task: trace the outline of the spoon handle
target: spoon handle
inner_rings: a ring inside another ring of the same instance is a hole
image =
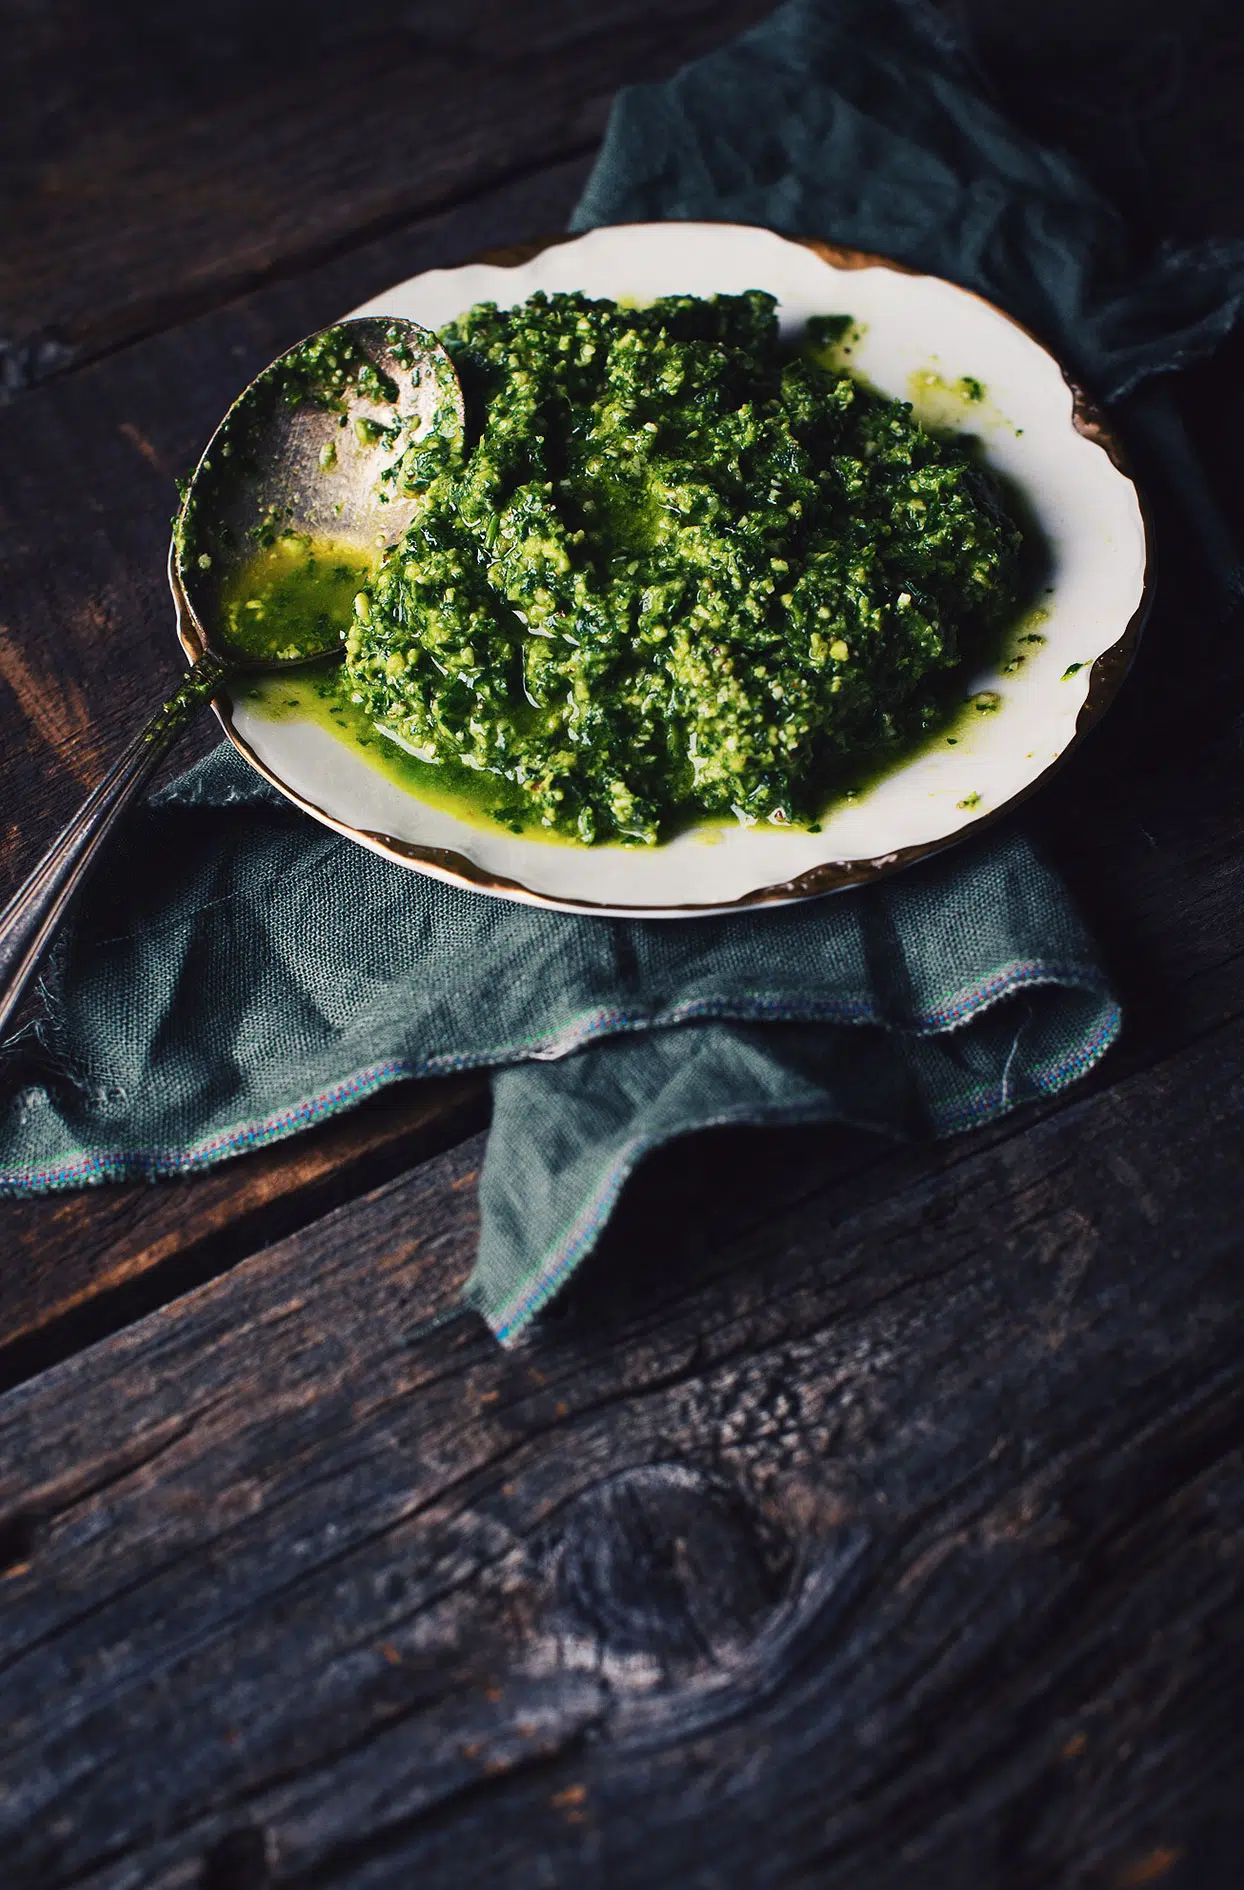
[[[191,668],[176,694],[155,713],[105,774],[0,915],[0,1041],[69,904],[90,871],[99,850],[124,810],[137,796],[194,711],[215,693],[227,670],[214,656],[204,656]]]

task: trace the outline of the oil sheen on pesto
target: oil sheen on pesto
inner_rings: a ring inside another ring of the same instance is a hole
[[[360,587],[373,573],[375,559],[355,547],[286,532],[263,547],[221,587],[220,606],[226,645],[244,655],[272,661],[299,659],[330,647],[346,635]]]
[[[826,358],[841,321],[830,321],[797,359],[779,343],[773,297],[756,292],[707,300],[674,296],[637,310],[572,294],[536,297],[511,312],[480,304],[440,333],[464,383],[467,441],[436,438],[408,453],[404,477],[420,499],[414,521],[357,600],[342,683],[354,703],[426,757],[497,776],[537,822],[583,841],[656,842],[690,817],[727,814],[782,824],[816,817],[843,770],[901,748],[932,725],[946,678],[969,643],[1014,609],[1020,536],[988,479],[963,451],[922,431],[906,404],[876,396]]]
[[[354,417],[353,430],[360,443],[398,448],[411,431],[398,410],[399,387],[346,324],[319,333],[277,359],[256,380],[226,418],[184,499],[173,530],[179,564],[216,589],[209,597],[213,631],[227,651],[262,662],[299,661],[344,641],[360,587],[375,571],[379,551],[295,529],[290,501],[271,503],[243,534],[227,516],[235,487],[261,472],[274,410],[310,406],[335,416],[341,430],[350,424],[350,402],[361,396],[392,418]],[[403,329],[394,325],[385,334],[390,358],[405,368],[414,363]],[[330,433],[319,452],[319,473],[331,476],[338,464],[337,443]],[[380,488],[394,475],[387,465],[376,482]],[[446,408],[446,424],[452,431],[456,409]]]

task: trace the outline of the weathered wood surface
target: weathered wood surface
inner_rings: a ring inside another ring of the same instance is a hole
[[[503,1357],[471,1317],[429,1332],[472,1264],[479,1140],[423,1160],[482,1119],[479,1084],[410,1089],[321,1132],[188,1183],[0,1206],[0,1384],[43,1370],[0,1403],[0,1882],[16,1890],[539,1885],[978,1890],[1236,1890],[1243,1833],[1244,1556],[1244,809],[1240,741],[1244,648],[1193,563],[1165,570],[1168,607],[1117,710],[1030,816],[1092,918],[1127,1006],[1124,1044],[1071,1098],[929,1151],[816,1132],[712,1138],[649,1165],[592,1265],[522,1353]],[[652,77],[765,8],[620,0],[443,11],[366,0],[352,11],[212,0],[206,11],[1,4],[19,223],[5,247],[0,333],[19,343],[8,367],[52,373],[0,418],[0,874],[15,879],[176,667],[162,568],[174,488],[230,396],[279,347],[404,274],[561,225],[581,184],[605,93],[623,77]],[[1073,149],[1154,235],[1244,230],[1240,17],[1226,4],[945,2],[976,27],[987,72],[1020,118]],[[1183,393],[1235,527],[1244,529],[1244,345],[1235,344]],[[431,59],[436,97],[416,120],[403,87]],[[240,44],[255,53],[250,73],[219,81]],[[39,347],[58,326],[77,355]]]
[[[136,1183],[3,1203],[4,1256],[0,1279],[0,1392],[220,1272],[258,1248],[320,1218],[326,1211],[478,1130],[488,1115],[487,1083],[480,1077],[460,1077],[400,1086],[298,1137],[293,1148],[281,1142],[244,1161],[156,1187]]]
[[[768,12],[767,0],[503,0],[357,0],[349,6],[202,0],[183,12],[131,0],[63,0],[49,9],[8,2],[0,11],[5,63],[3,245],[0,249],[0,337],[9,342],[11,378],[34,376],[155,330],[246,288],[523,175],[589,153],[599,141],[610,97],[623,82],[662,77]]]
[[[814,1137],[799,1143],[797,1204],[781,1174],[735,1181],[706,1239],[674,1221],[685,1267],[627,1241],[529,1350],[506,1358],[472,1319],[419,1333],[470,1263],[477,1142],[383,1188],[11,1395],[0,1406],[4,1539],[0,1833],[13,1890],[243,1883],[304,1886],[601,1884],[967,1886],[1229,1885],[1240,1831],[1229,1819],[1244,1762],[1244,1636],[1238,1604],[1244,1537],[1244,1243],[1238,1217],[1244,1030],[1240,1026],[994,1147],[887,1161],[866,1184],[817,1181]]]

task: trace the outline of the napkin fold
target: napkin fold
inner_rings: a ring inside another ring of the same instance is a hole
[[[1014,826],[889,880],[797,907],[701,921],[626,921],[552,914],[441,884],[376,857],[298,815],[225,747],[134,810],[75,910],[45,978],[43,1016],[0,1068],[0,1189],[19,1192],[189,1172],[301,1130],[395,1081],[481,1066],[493,1070],[494,1117],[481,1184],[482,1240],[468,1295],[503,1341],[513,1341],[593,1246],[635,1164],[669,1139],[722,1123],[848,1122],[907,1137],[947,1135],[1066,1086],[1101,1056],[1119,1029],[1119,1008],[1066,890]],[[689,217],[752,221],[880,251],[978,288],[1032,323],[1109,397],[1210,350],[1234,321],[1244,289],[1244,251],[1219,245],[1133,263],[1119,216],[1060,158],[1035,146],[986,104],[934,16],[883,0],[801,0],[665,85],[623,92],[575,223]]]
[[[6,1098],[0,1125],[0,1181],[18,1190],[187,1173],[307,1127],[397,1080],[491,1066],[496,1109],[482,1181],[482,1250],[468,1294],[503,1339],[514,1338],[595,1242],[626,1177],[644,1152],[673,1136],[720,1123],[843,1120],[911,1136],[945,1134],[1062,1087],[1103,1052],[1119,1020],[1089,940],[1057,880],[1014,835],[833,899],[723,919],[639,922],[558,914],[456,888],[404,870],[302,818],[230,748],[222,747],[135,812],[80,900],[48,984],[41,1077]]]

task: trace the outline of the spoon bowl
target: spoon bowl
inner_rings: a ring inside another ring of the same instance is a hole
[[[187,611],[185,626],[198,656],[210,654],[231,667],[254,668],[314,660],[340,646],[329,609],[324,623],[298,610],[299,574],[310,560],[322,573],[336,566],[354,576],[345,603],[411,521],[416,503],[400,481],[400,462],[410,448],[463,428],[462,396],[453,364],[433,335],[408,321],[365,316],[320,332],[288,351],[262,371],[227,412],[198,462],[174,527],[173,564]],[[274,585],[290,594],[291,608],[275,613],[263,604]]]
[[[341,651],[355,596],[408,525],[416,505],[402,477],[406,455],[463,433],[463,398],[451,360],[431,333],[411,321],[361,316],[317,333],[282,355],[256,377],[224,416],[189,482],[175,523],[169,564],[182,635],[195,660],[179,688],[129,744],[0,915],[0,1040],[69,905],[122,811],[142,789],[193,711],[210,700],[231,673],[305,663]]]

